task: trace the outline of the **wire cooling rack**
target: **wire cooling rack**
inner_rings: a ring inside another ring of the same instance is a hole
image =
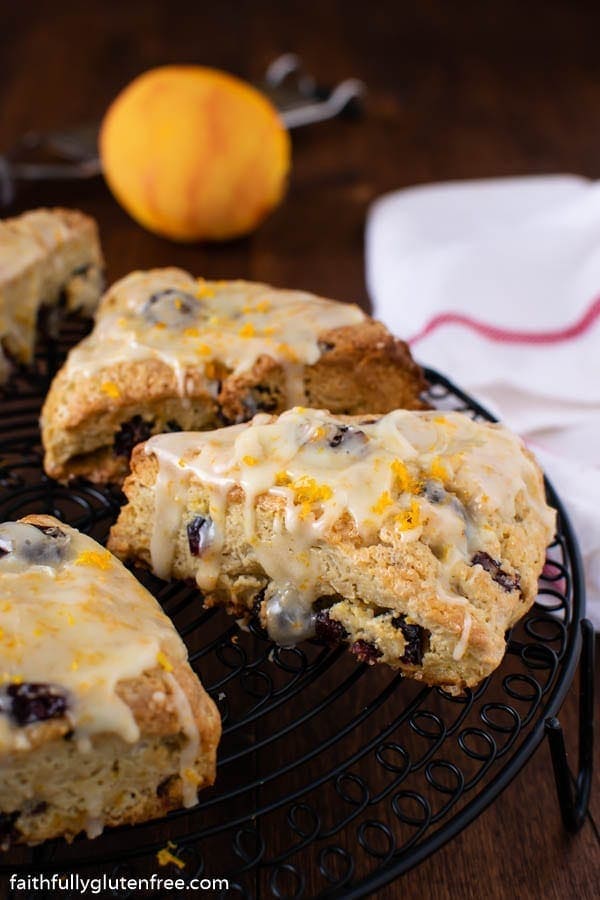
[[[156,853],[167,844],[186,868],[161,871],[181,877],[226,876],[230,882],[226,897],[362,897],[417,864],[457,834],[493,800],[523,766],[546,733],[550,739],[560,804],[565,826],[575,831],[585,815],[591,775],[591,631],[584,623],[579,774],[573,789],[557,712],[573,677],[581,644],[580,631],[584,600],[580,559],[569,523],[555,492],[548,486],[549,501],[558,509],[558,533],[549,551],[537,603],[508,636],[507,654],[500,668],[477,688],[459,697],[415,683],[381,666],[358,665],[346,651],[307,642],[293,649],[276,648],[257,624],[245,631],[221,610],[203,610],[197,592],[179,584],[165,584],[143,576],[188,645],[191,662],[220,709],[224,727],[216,786],[200,794],[197,807],[172,813],[162,821],[108,831],[97,840],[53,841],[33,849],[15,848],[0,861],[0,873],[79,871],[83,874],[146,875],[159,870]],[[68,330],[62,345],[41,351],[35,375],[18,376],[1,402],[0,521],[35,512],[55,515],[104,541],[122,500],[118,491],[82,484],[66,488],[44,477],[37,421],[49,373],[79,333]],[[477,418],[492,419],[484,409],[437,372],[429,371],[429,399],[435,407],[461,410]]]

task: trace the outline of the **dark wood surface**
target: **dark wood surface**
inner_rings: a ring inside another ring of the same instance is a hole
[[[0,7],[0,151],[28,130],[53,128],[98,119],[118,89],[143,69],[169,62],[196,62],[225,68],[250,79],[259,77],[272,57],[286,50],[297,51],[325,84],[350,76],[362,78],[370,88],[366,113],[362,121],[321,124],[294,135],[294,162],[289,194],[281,207],[252,237],[222,246],[178,246],[144,232],[117,206],[100,180],[83,185],[51,185],[21,195],[18,208],[48,203],[77,206],[98,217],[111,280],[134,268],[175,263],[207,277],[242,277],[309,289],[369,306],[364,282],[363,229],[369,202],[386,190],[433,180],[556,172],[600,177],[600,7],[582,2],[505,2],[338,3],[215,2],[211,3],[101,2],[54,2],[3,3]],[[547,747],[543,746],[501,798],[452,844],[377,895],[382,898],[592,898],[600,894],[600,796],[597,767],[590,817],[577,837],[567,837],[560,824]],[[576,726],[576,690],[572,688],[561,715],[571,736]]]

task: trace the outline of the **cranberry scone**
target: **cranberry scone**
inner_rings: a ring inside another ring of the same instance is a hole
[[[51,316],[60,303],[70,311],[79,311],[86,316],[93,313],[101,294],[103,262],[96,223],[93,219],[77,211],[62,209],[37,209],[13,218],[0,221],[0,382],[5,381],[10,373],[10,361],[25,365],[32,363],[36,334],[36,327],[40,314]]]
[[[216,749],[220,735],[220,719],[215,706],[188,665],[186,648],[158,604],[116,558],[90,538],[48,516],[35,515],[0,526],[0,845],[6,848],[11,842],[33,844],[62,835],[69,840],[82,831],[96,837],[105,827],[155,818],[178,806],[195,804],[198,789],[214,782]]]
[[[505,632],[534,602],[546,547],[554,533],[555,513],[546,505],[542,473],[520,440],[500,425],[475,422],[460,413],[394,411],[381,417],[342,417],[299,407],[274,418],[261,413],[248,423],[207,433],[158,435],[135,449],[124,490],[128,500],[111,532],[109,547],[119,556],[149,567],[161,578],[195,579],[208,605],[222,604],[239,617],[257,613],[272,639],[286,646],[313,635],[331,642],[344,641],[361,661],[385,663],[425,682],[457,690],[475,685],[500,664],[505,648]]]
[[[280,412],[297,404],[326,407],[338,413],[386,412],[396,407],[421,408],[425,382],[406,345],[354,305],[333,302],[301,291],[277,290],[263,284],[244,282],[207,282],[174,268],[131,273],[112,287],[101,301],[93,333],[73,349],[52,385],[41,416],[46,473],[62,481],[78,475],[96,482],[121,481],[127,473],[132,446],[159,432],[212,429],[250,419],[256,412]]]

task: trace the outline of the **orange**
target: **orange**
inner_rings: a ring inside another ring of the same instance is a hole
[[[224,72],[198,66],[166,66],[148,71],[137,78],[118,95],[106,113],[100,130],[100,152],[105,178],[114,196],[136,221],[153,232],[179,241],[226,240],[252,231],[281,200],[285,191],[290,164],[290,142],[288,133],[268,99],[249,84]]]

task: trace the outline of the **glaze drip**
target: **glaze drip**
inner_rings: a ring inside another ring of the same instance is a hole
[[[23,726],[53,718],[66,717],[78,745],[85,749],[93,735],[113,732],[129,743],[139,739],[139,729],[130,707],[118,697],[117,684],[157,668],[165,657],[174,665],[187,659],[185,647],[154,599],[117,559],[92,539],[47,516],[43,526],[11,521],[0,526],[0,753],[28,745]],[[189,710],[179,709],[179,693],[175,699],[184,732],[193,740]]]
[[[539,490],[539,474],[535,462],[524,452],[521,441],[502,426],[477,423],[457,413],[395,411],[372,421],[343,420],[326,412],[296,408],[279,416],[257,415],[251,422],[211,432],[158,435],[147,442],[145,452],[156,457],[159,467],[155,490],[156,506],[152,539],[152,565],[157,574],[169,577],[175,535],[182,525],[181,518],[190,477],[203,483],[208,494],[213,536],[197,562],[197,582],[203,590],[212,590],[218,581],[224,544],[226,514],[233,488],[238,502],[242,488],[244,535],[269,581],[262,610],[270,636],[282,644],[294,643],[314,633],[316,620],[314,602],[328,587],[319,583],[319,551],[341,519],[349,520],[361,542],[398,544],[420,540],[428,544],[437,560],[436,578],[447,602],[466,607],[469,603],[456,587],[456,564],[469,565],[475,553],[491,552],[498,539],[488,521],[497,514],[508,520],[517,514],[517,496],[526,492],[551,537],[555,514],[545,504]],[[269,538],[257,539],[256,508],[258,497],[277,497]],[[472,623],[467,612],[461,633],[457,635],[456,659],[465,652]],[[470,488],[468,505],[460,488],[466,481]]]
[[[187,369],[205,373],[207,385],[212,381],[213,360],[217,360],[235,375],[249,370],[262,356],[268,356],[283,367],[286,390],[285,404],[289,406],[303,400],[302,371],[304,365],[315,364],[321,355],[318,338],[324,331],[362,322],[366,316],[357,306],[330,301],[304,292],[275,290],[267,285],[243,282],[210,282],[194,278],[180,269],[163,269],[150,272],[135,272],[115,284],[101,301],[93,332],[70,352],[66,365],[66,374],[72,377],[91,377],[99,370],[123,361],[160,359],[174,371],[182,397],[187,393]]]

